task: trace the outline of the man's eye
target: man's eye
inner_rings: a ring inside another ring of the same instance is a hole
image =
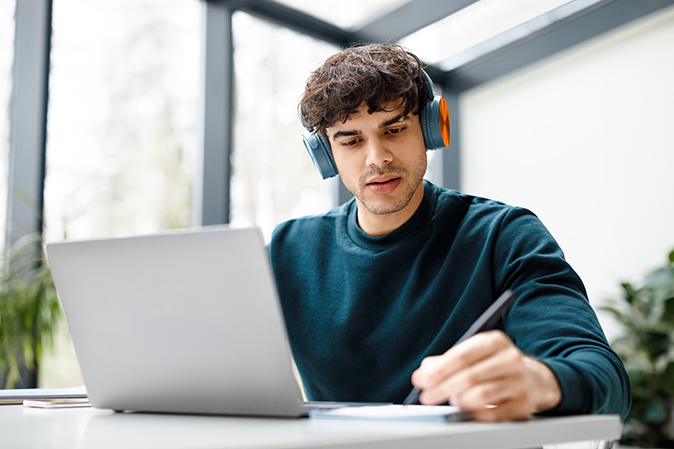
[[[357,144],[359,140],[360,139],[354,139],[347,141],[343,141],[342,140],[341,145],[346,146],[353,146]]]
[[[392,128],[387,131],[391,134],[397,134],[401,132],[406,128],[404,127],[400,127],[398,128]]]

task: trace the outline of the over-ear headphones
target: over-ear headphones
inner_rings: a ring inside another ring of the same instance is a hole
[[[429,149],[440,149],[448,146],[450,142],[450,123],[447,103],[443,97],[434,95],[432,81],[426,72],[422,71],[429,96],[429,100],[420,112],[420,121],[425,145]],[[338,174],[328,139],[322,136],[315,130],[307,130],[302,135],[304,144],[316,167],[323,179],[333,177]]]

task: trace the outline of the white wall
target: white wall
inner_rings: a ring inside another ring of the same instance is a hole
[[[674,249],[674,6],[622,27],[535,66],[465,93],[461,98],[462,118],[462,176],[464,192],[492,198],[531,209],[542,219],[561,245],[568,259],[584,280],[593,305],[597,306],[605,298],[619,293],[619,281],[637,281],[650,269],[664,262],[669,251]],[[605,316],[599,315],[610,338],[616,329]]]

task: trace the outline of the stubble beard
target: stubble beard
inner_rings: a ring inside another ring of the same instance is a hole
[[[422,153],[411,168],[411,177],[409,171],[403,167],[387,165],[383,167],[376,166],[366,173],[362,174],[356,186],[350,179],[341,178],[346,187],[370,213],[377,215],[385,215],[398,212],[404,209],[410,202],[419,185],[422,181],[427,168],[427,161],[426,154]],[[403,180],[407,179],[409,181],[401,198],[394,202],[385,202],[379,205],[366,201],[364,193],[367,188],[366,186],[367,180],[375,174],[379,175],[392,174],[400,175]]]

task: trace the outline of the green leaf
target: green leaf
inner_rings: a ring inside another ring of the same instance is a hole
[[[670,297],[664,301],[664,308],[662,317],[663,321],[667,322],[670,326],[674,326],[674,297]]]
[[[669,398],[674,398],[674,361],[670,361],[664,371],[662,375],[662,379],[661,384],[662,384],[662,388]]]
[[[633,397],[631,407],[628,415],[628,419],[632,419],[636,420],[640,422],[644,420],[643,419],[648,401],[641,399],[638,397]]]
[[[609,313],[615,317],[618,321],[629,329],[634,330],[636,329],[636,324],[633,315],[629,313],[626,313],[616,308],[609,306],[602,306],[597,308],[598,309]]]
[[[657,398],[652,398],[646,407],[643,418],[646,423],[654,424],[658,424],[663,423],[667,420],[668,416],[668,410],[666,406],[661,399]]]
[[[656,269],[647,275],[644,280],[644,287],[655,290],[674,289],[674,267],[668,266]]]
[[[645,334],[643,343],[648,353],[651,360],[653,360],[668,352],[670,344],[669,340],[669,336],[667,332],[651,331],[647,331]]]
[[[668,259],[669,257],[669,262],[674,264],[674,250],[672,250],[669,254]]]
[[[650,390],[646,384],[645,379],[635,376],[633,371],[630,377],[630,381],[632,384],[632,395],[633,401],[641,400],[648,404],[653,394]]]
[[[62,318],[62,314],[49,269],[45,262],[40,240],[38,235],[30,235],[21,239],[11,249],[10,257],[5,260],[6,265],[0,268],[0,368],[4,376],[6,388],[11,388],[15,382],[20,381],[19,368],[21,364],[36,368],[44,348],[53,343],[52,336],[57,324]]]
[[[625,293],[625,297],[626,301],[630,304],[632,304],[635,297],[637,293],[636,291],[630,283],[626,282],[621,284],[622,287]]]

